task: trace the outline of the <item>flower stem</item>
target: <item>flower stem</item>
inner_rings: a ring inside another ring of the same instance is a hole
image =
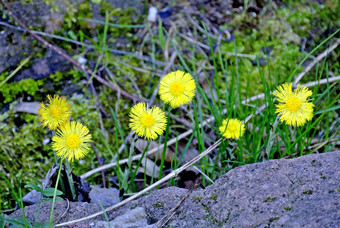
[[[65,168],[66,174],[68,181],[71,191],[72,195],[72,200],[75,201],[77,200],[77,197],[74,184],[72,176],[72,173],[70,164],[68,160],[66,160],[65,164]]]
[[[167,125],[166,130],[164,142],[164,144],[162,156],[160,167],[159,176],[158,180],[159,178],[159,181],[162,177],[163,168],[166,154],[167,147],[167,143],[169,134],[169,124],[170,120],[171,106],[169,106],[168,111]],[[159,186],[158,187],[159,189]]]
[[[53,216],[54,206],[56,198],[56,194],[59,181],[61,172],[62,165],[63,159],[60,159],[60,164],[58,172],[58,174],[54,190],[53,200],[52,202],[52,206],[50,214],[49,227],[52,227],[53,225]]]

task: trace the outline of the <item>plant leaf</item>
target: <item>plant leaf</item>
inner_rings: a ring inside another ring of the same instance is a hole
[[[34,184],[27,184],[23,187],[27,188],[31,188],[37,191],[38,192],[43,192],[43,190],[38,186]]]
[[[54,194],[55,188],[46,188],[42,193],[44,194],[42,195],[49,196],[54,196]],[[56,195],[62,195],[63,193],[62,191],[58,190],[56,190]]]

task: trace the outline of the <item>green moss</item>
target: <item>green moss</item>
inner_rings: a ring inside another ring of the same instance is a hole
[[[217,195],[216,194],[212,196],[208,199],[215,200],[216,202],[217,199]]]
[[[4,98],[4,103],[8,103],[11,102],[20,96],[21,97],[25,94],[33,96],[37,93],[42,86],[43,85],[43,81],[41,80],[25,79],[17,82],[7,83],[4,86],[0,87],[0,92],[1,94]],[[4,78],[5,74],[0,75],[0,81],[3,81],[5,77]]]
[[[272,202],[277,198],[275,197],[270,197],[266,198],[263,202]]]
[[[313,192],[313,190],[305,190],[304,189],[303,194],[311,195]]]
[[[19,176],[22,171],[22,181],[23,185],[30,182],[35,178],[40,179],[44,177],[51,164],[48,159],[53,158],[53,153],[48,145],[43,145],[43,139],[48,138],[47,134],[47,130],[42,128],[38,116],[30,114],[16,115],[15,116],[14,111],[11,110],[0,115],[0,151],[1,169],[10,180],[12,184],[13,184],[19,180]],[[5,181],[1,180],[0,183],[0,188],[4,190],[0,192],[0,209],[6,209],[13,208],[15,204],[10,190]],[[23,195],[28,192],[23,188]],[[17,126],[19,122],[25,123],[25,124]]]
[[[201,202],[202,198],[203,197],[196,197],[192,199],[194,201]]]
[[[92,16],[90,5],[87,1],[83,0],[75,4],[67,0],[61,0],[61,2],[57,2],[52,0],[43,0],[43,2],[51,7],[51,9],[50,7],[51,12],[61,12],[66,14],[64,14],[64,18],[65,24],[64,22],[64,27],[71,29],[76,23],[80,23],[83,21],[78,21],[79,18],[88,17],[86,18],[91,18]]]
[[[155,206],[158,208],[163,208],[164,207],[164,203],[159,201],[155,203]]]
[[[58,71],[58,72],[55,73],[50,75],[50,78],[54,81],[52,82],[56,83],[60,82],[63,78],[63,74],[62,73]]]
[[[274,218],[270,218],[269,221],[270,223],[274,221],[279,219],[279,217],[272,217]]]
[[[286,211],[290,211],[292,207],[293,206],[288,206],[284,208]]]
[[[338,192],[340,192],[340,189],[332,189],[334,190],[329,190],[329,193]]]

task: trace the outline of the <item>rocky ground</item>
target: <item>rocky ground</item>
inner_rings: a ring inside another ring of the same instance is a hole
[[[232,170],[222,176],[211,185],[203,189],[198,187],[189,194],[175,211],[169,221],[165,224],[166,219],[160,224],[169,227],[275,227],[279,226],[288,227],[337,227],[340,223],[340,151],[321,154],[314,154],[292,159],[273,160],[239,167]],[[108,217],[111,222],[112,227],[144,227],[156,223],[179,203],[180,199],[187,194],[188,190],[175,187],[171,187],[160,190],[154,191],[149,194],[129,203],[114,211],[108,212]],[[76,219],[101,211],[100,207],[96,204],[88,203],[71,203],[67,211],[67,202],[57,202],[55,209],[55,216],[59,223]],[[44,202],[39,210],[37,204],[25,208],[25,212],[30,222],[34,221],[37,211],[39,211],[39,216],[37,222],[48,221],[50,208],[50,204]],[[69,227],[109,227],[103,215],[94,219],[75,224]],[[18,210],[11,216],[20,216],[22,211]],[[66,215],[61,216],[66,211]]]

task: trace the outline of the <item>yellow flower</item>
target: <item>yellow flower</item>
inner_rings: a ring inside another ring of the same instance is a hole
[[[276,105],[276,109],[275,113],[279,113],[281,122],[284,122],[288,125],[297,126],[301,126],[305,124],[305,123],[313,118],[313,109],[314,105],[308,101],[308,97],[312,95],[312,91],[308,90],[307,87],[302,86],[301,88],[298,84],[296,91],[292,92],[292,83],[286,83],[280,86],[279,86],[277,90],[273,93],[277,98],[280,104]]]
[[[56,95],[52,98],[48,95],[47,97],[49,101],[49,104],[45,105],[44,103],[41,103],[39,111],[40,118],[44,127],[47,126],[50,130],[54,130],[58,127],[68,122],[69,118],[71,115],[70,106],[66,98],[60,97]]]
[[[172,72],[164,76],[160,83],[159,94],[164,103],[170,104],[171,108],[177,108],[181,105],[185,104],[190,103],[195,95],[196,84],[192,76],[188,73],[181,71],[175,71],[177,72]]]
[[[164,112],[160,108],[156,107],[149,109],[147,105],[143,103],[138,103],[132,107],[130,114],[130,122],[129,126],[138,136],[153,140],[157,139],[159,135],[162,135],[166,127],[167,119]]]
[[[245,126],[240,120],[234,119],[230,119],[226,118],[228,119],[223,120],[222,124],[219,128],[219,130],[225,138],[234,138],[238,139],[239,138],[243,135],[245,130]]]
[[[90,148],[91,136],[87,127],[78,122],[72,121],[62,126],[57,130],[57,134],[52,138],[53,143],[52,146],[55,151],[57,156],[61,158],[66,158],[70,161],[73,161],[74,159],[78,160],[82,158],[86,155]]]

